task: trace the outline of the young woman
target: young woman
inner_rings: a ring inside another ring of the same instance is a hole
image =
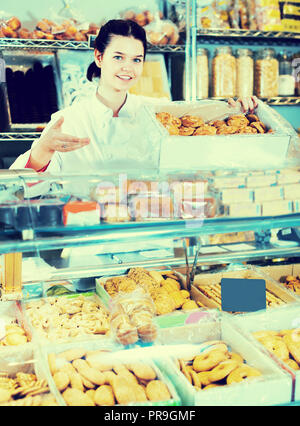
[[[92,97],[75,102],[73,105],[53,114],[50,121],[39,139],[33,143],[31,149],[17,159],[11,168],[31,168],[37,171],[62,172],[96,172],[103,169],[117,169],[154,167],[158,166],[160,133],[152,119],[146,106],[162,100],[132,95],[127,92],[135,84],[142,74],[147,46],[145,30],[133,21],[111,20],[101,28],[95,42],[94,61],[88,68],[87,77],[90,81],[99,76],[99,83],[97,89]],[[245,111],[253,111],[256,106],[256,97],[239,99]],[[235,101],[230,98],[229,103],[235,107]]]

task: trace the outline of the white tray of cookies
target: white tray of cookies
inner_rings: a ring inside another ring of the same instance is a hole
[[[42,342],[45,344],[51,342],[67,342],[71,340],[81,340],[87,337],[99,339],[104,338],[110,330],[110,314],[96,293],[91,292],[64,296],[42,298],[22,303],[22,310],[25,324],[27,324],[32,333],[33,341]]]
[[[175,388],[168,378],[164,376],[160,370],[150,358],[142,357],[139,351],[132,350],[124,351],[110,341],[104,343],[87,341],[80,344],[49,345],[43,349],[42,356],[48,370],[48,379],[55,390],[55,394],[61,406],[143,406],[179,406],[181,402]]]
[[[27,406],[57,406],[58,404],[53,392],[51,390],[47,378],[47,373],[36,349],[33,344],[30,343],[25,346],[19,347],[18,351],[11,352],[1,351],[0,356],[0,406],[20,407]]]
[[[249,341],[253,342],[260,350],[276,361],[276,362],[284,371],[288,371],[295,383],[293,398],[294,401],[300,401],[300,304],[292,307],[285,306],[278,309],[267,312],[262,312],[244,315],[234,318],[234,323]]]
[[[159,124],[165,135],[162,141],[160,160],[160,169],[179,169],[186,168],[207,170],[212,169],[245,169],[279,167],[285,163],[291,141],[294,135],[291,126],[282,117],[278,117],[269,106],[260,101],[254,115],[255,121],[249,122],[253,119],[248,117],[246,126],[249,131],[243,129],[237,130],[229,130],[239,126],[245,115],[237,108],[230,109],[224,101],[202,101],[197,103],[175,102],[155,107],[155,113],[167,113],[173,117],[172,123],[179,123],[175,125],[167,123]],[[231,125],[223,120],[229,117],[241,118]],[[256,122],[262,125],[255,129],[253,134],[249,132],[254,129]],[[225,127],[218,127],[222,121]],[[187,119],[182,126],[182,119]],[[197,124],[196,117],[200,118]]]
[[[157,361],[159,366],[174,384],[184,405],[209,406],[258,406],[266,406],[290,403],[292,395],[292,378],[280,369],[276,363],[259,350],[256,346],[252,344],[233,326],[224,317],[215,327],[215,336],[210,335],[212,330],[208,330],[207,338],[204,337],[202,327],[202,338],[190,345],[184,344],[172,347],[171,351],[167,345],[163,355],[168,358],[160,357]]]

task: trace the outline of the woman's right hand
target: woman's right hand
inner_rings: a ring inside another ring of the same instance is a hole
[[[88,145],[90,141],[89,138],[80,138],[63,133],[61,128],[64,121],[64,117],[61,117],[49,128],[47,132],[40,137],[38,141],[33,147],[31,151],[30,158],[27,167],[38,171],[45,167],[51,160],[53,155],[56,151],[64,153],[74,151]]]
[[[40,149],[41,149],[48,153],[52,153],[52,155],[55,151],[62,152],[70,152],[81,148],[89,144],[90,140],[87,138],[81,138],[70,135],[63,133],[61,128],[64,121],[64,117],[60,117],[49,129],[40,139],[38,144]]]

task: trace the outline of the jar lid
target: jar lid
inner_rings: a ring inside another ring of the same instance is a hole
[[[253,56],[253,52],[249,49],[245,48],[238,48],[237,51],[237,56],[251,56],[251,57]]]
[[[222,46],[217,48],[216,47],[215,54],[219,55],[217,54],[232,54],[232,48],[229,46]]]
[[[204,48],[198,47],[197,48],[197,55],[208,55],[208,50]]]
[[[257,58],[274,58],[276,56],[275,51],[276,50],[269,48],[265,48],[267,49],[263,49],[257,52]]]

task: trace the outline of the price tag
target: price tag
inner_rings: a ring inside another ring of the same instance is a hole
[[[261,279],[249,279],[227,278],[223,278],[221,281],[221,292],[222,310],[229,312],[254,312],[262,309],[266,309],[266,287],[265,280]]]

